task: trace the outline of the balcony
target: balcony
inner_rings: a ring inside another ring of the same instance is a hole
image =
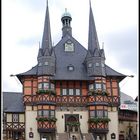
[[[41,118],[36,118],[37,120],[38,132],[42,133],[45,132],[55,132],[56,130],[56,118],[51,118],[39,117]]]
[[[108,118],[89,118],[88,122],[89,124],[89,132],[94,133],[108,133],[108,122],[111,120]]]
[[[49,90],[41,90],[37,92],[36,95],[26,95],[23,97],[24,103],[24,104],[29,105],[45,104],[54,105],[56,104],[56,95],[55,91]]]

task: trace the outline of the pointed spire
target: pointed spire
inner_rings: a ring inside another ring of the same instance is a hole
[[[92,55],[93,55],[95,50],[95,49],[99,49],[99,45],[96,29],[94,19],[92,10],[91,5],[91,1],[89,0],[90,7],[89,16],[89,24],[88,39],[88,52],[89,50]]]
[[[41,48],[43,49],[43,54],[46,53],[47,50],[48,52],[47,54],[51,52],[48,51],[50,51],[51,46],[52,47],[51,32],[50,24],[49,11],[48,4],[48,0],[47,1],[47,5],[45,18],[44,27],[43,35],[42,40],[42,44]]]

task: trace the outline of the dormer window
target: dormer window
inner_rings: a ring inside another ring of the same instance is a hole
[[[47,60],[44,64],[45,65],[47,66],[48,64]]]
[[[99,63],[95,63],[95,66],[99,66]]]
[[[88,66],[90,69],[92,67],[92,63],[89,63]]]
[[[100,64],[102,65],[102,67],[106,66],[103,64],[105,63]]]
[[[70,71],[74,71],[74,66],[70,65],[69,67],[68,65],[68,70]]]
[[[38,65],[38,66],[42,66],[42,65],[41,61]]]

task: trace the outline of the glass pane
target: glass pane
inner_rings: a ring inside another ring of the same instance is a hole
[[[90,111],[90,117],[95,117],[95,111]]]
[[[69,89],[69,95],[73,95],[73,89]]]
[[[89,68],[92,67],[92,63],[89,63],[88,66]]]
[[[93,84],[90,84],[89,86],[89,90],[94,89],[94,88]]]
[[[42,89],[42,83],[39,83],[38,85],[38,89]]]
[[[42,65],[41,61],[38,65],[38,66],[42,66]]]
[[[72,66],[68,66],[68,70],[71,71],[75,70],[74,69],[74,67]]]
[[[55,84],[51,83],[51,89],[54,89],[54,85]]]
[[[44,64],[44,65],[48,65],[48,64],[47,60]]]
[[[38,112],[38,116],[42,116],[42,110],[39,110]]]
[[[103,117],[103,110],[97,110],[97,117]]]
[[[50,117],[54,117],[55,116],[55,112],[54,111],[50,111]]]
[[[106,86],[107,85],[103,84],[103,90],[106,90]]]
[[[102,67],[104,67],[104,63],[102,63]]]
[[[49,117],[49,110],[43,110],[43,116],[48,117]]]
[[[99,66],[99,63],[95,63],[96,66]]]
[[[62,95],[67,95],[66,89],[62,89]]]
[[[76,89],[76,95],[80,95],[80,89]]]
[[[101,84],[95,84],[96,88],[97,89],[101,89]]]
[[[43,83],[44,87],[45,90],[49,89],[49,83]]]
[[[18,114],[13,114],[13,122],[18,122]]]
[[[104,116],[107,117],[108,115],[108,111],[104,111]]]

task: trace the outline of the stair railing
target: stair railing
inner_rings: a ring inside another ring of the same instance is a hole
[[[81,139],[82,140],[83,140],[83,134],[82,134],[80,126],[79,127],[79,131]]]

